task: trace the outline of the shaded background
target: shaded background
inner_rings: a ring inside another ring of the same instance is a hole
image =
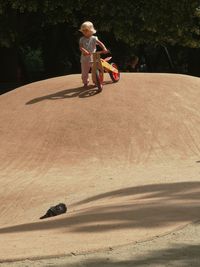
[[[27,0],[0,0],[0,94],[24,84],[39,80],[57,76],[80,72],[79,53],[78,41],[81,35],[78,31],[81,23],[86,20],[90,20],[94,22],[99,37],[111,51],[114,59],[122,71],[126,71],[127,62],[134,55],[139,56],[138,71],[149,72],[164,72],[181,73],[200,76],[200,1],[192,0],[179,0],[175,2],[170,0],[163,1],[151,0],[124,1],[114,0],[109,1],[75,0]]]

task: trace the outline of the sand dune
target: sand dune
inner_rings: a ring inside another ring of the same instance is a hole
[[[122,74],[120,82],[115,84],[109,82],[108,76],[102,94],[97,94],[96,89],[91,87],[87,90],[80,87],[80,75],[70,75],[42,81],[27,85],[0,96],[0,209],[1,213],[0,224],[0,261],[71,254],[71,252],[82,253],[143,240],[166,233],[200,218],[200,149],[200,79],[188,76],[167,74]],[[60,216],[41,221],[39,217],[44,214],[49,207],[60,202],[66,202],[69,212]]]

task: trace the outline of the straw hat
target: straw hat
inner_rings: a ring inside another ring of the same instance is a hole
[[[87,29],[93,33],[91,34],[95,34],[96,32],[95,28],[94,27],[92,22],[88,21],[87,21],[83,23],[82,24],[79,30],[79,31],[83,32],[86,28]]]

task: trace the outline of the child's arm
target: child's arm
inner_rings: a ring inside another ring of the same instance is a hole
[[[101,41],[97,39],[97,41],[96,39],[97,45],[98,45],[102,48],[104,52],[108,52],[107,48],[105,46]]]
[[[81,52],[82,52],[84,56],[89,56],[90,54],[90,52],[88,51],[80,45],[80,47],[79,47]]]

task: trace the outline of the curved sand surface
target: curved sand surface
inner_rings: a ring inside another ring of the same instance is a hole
[[[87,252],[144,240],[169,232],[200,218],[200,163],[200,108],[200,79],[181,75],[157,74],[122,74],[120,82],[115,84],[107,82],[102,93],[98,95],[93,87],[88,90],[80,89],[80,75],[71,75],[47,80],[27,85],[0,96],[0,209],[1,213],[0,224],[0,261],[28,258],[36,258]],[[44,214],[49,207],[63,201],[69,208],[66,214],[40,221],[39,217]]]

